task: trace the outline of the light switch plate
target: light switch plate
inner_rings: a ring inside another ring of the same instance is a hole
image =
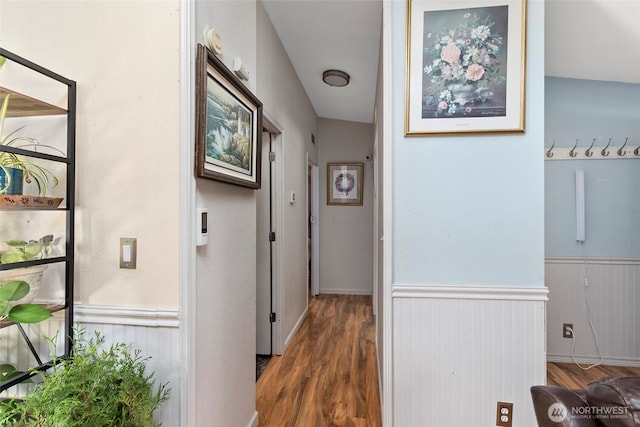
[[[120,238],[120,268],[127,269],[136,269],[137,253],[137,238]]]

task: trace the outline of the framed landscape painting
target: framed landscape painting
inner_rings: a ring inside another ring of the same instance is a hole
[[[256,189],[260,187],[260,182],[262,119],[262,104],[214,54],[200,43],[197,49],[196,99],[196,176],[208,178]]]
[[[362,206],[363,200],[364,163],[327,163],[327,205],[335,205]]]
[[[526,0],[463,0],[454,2],[443,0],[408,0],[407,39],[407,75],[406,80],[405,135],[512,132],[524,132],[526,37]]]

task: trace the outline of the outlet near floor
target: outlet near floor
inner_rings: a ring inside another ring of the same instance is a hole
[[[563,325],[563,338],[573,338],[573,324],[565,323]]]
[[[513,403],[503,402],[497,402],[496,426],[501,427],[512,427],[512,423]]]

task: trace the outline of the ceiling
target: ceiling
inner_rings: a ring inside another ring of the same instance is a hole
[[[319,117],[370,123],[373,122],[373,111],[375,100],[382,19],[382,0],[263,0],[264,6],[315,109]],[[328,69],[339,69],[349,74],[351,78],[349,85],[345,87],[331,87],[322,82],[322,72]]]
[[[371,123],[373,118],[381,35],[382,11],[382,0],[263,0],[264,6],[319,117]],[[640,30],[637,25],[640,20],[640,0],[545,0],[545,74],[551,76],[636,83],[640,83]],[[342,88],[328,86],[322,82],[322,72],[327,69],[341,69],[351,76],[351,84]]]
[[[550,76],[567,77],[583,79],[640,83],[640,29],[638,25],[640,21],[640,0],[546,0],[545,13],[545,74]]]

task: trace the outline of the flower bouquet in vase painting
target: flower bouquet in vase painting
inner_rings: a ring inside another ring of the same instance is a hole
[[[472,117],[504,115],[504,105],[506,101],[506,70],[501,68],[506,61],[506,41],[497,29],[503,15],[506,20],[505,6],[430,12],[427,18],[438,24],[438,31],[424,33],[423,71],[423,118],[436,117]]]

